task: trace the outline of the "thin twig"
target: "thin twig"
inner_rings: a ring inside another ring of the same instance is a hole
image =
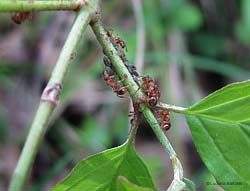
[[[16,12],[35,11],[44,11],[63,10],[68,10],[77,11],[84,7],[88,7],[90,5],[89,4],[88,0],[74,0],[76,1],[68,0],[63,0],[65,1],[59,0],[45,0],[47,1],[41,0],[37,0],[33,1],[27,0],[1,0],[0,3],[0,12]]]
[[[133,144],[135,143],[135,139],[137,131],[139,125],[140,115],[141,117],[141,112],[139,110],[139,104],[135,103],[133,105],[134,109],[133,116],[131,123],[131,127],[128,139],[128,143],[133,143]]]
[[[48,126],[48,122],[55,107],[59,99],[60,92],[62,87],[62,83],[67,69],[71,61],[71,55],[75,50],[77,45],[82,37],[83,33],[90,22],[93,10],[84,9],[80,11],[64,45],[55,67],[52,74],[47,86],[42,94],[41,101],[34,119],[19,160],[13,175],[10,186],[9,191],[19,191],[23,190],[24,185],[28,176],[36,154],[39,146],[42,140]]]
[[[136,50],[136,55],[135,64],[138,73],[142,73],[142,72],[144,68],[144,62],[145,44],[145,30],[144,19],[143,15],[142,4],[141,0],[131,0],[135,17],[136,23],[136,33],[137,37]],[[129,111],[132,109],[133,105],[132,101],[130,101],[129,104]]]
[[[109,38],[106,33],[105,29],[102,27],[99,14],[96,14],[96,17],[91,23],[92,28],[99,42],[103,49],[104,53],[108,56],[112,63],[115,69],[118,76],[123,79],[123,83],[127,88],[130,95],[134,103],[138,103],[142,98],[145,94],[139,89],[138,91],[138,86],[124,64],[121,59],[118,55],[116,50],[111,43]],[[152,128],[157,137],[170,157],[174,171],[174,178],[173,183],[178,182],[177,186],[181,184],[186,184],[182,182],[183,178],[183,170],[180,162],[175,152],[168,139],[163,132],[151,110],[145,104],[141,103],[140,106],[140,110],[144,115],[146,119]]]
[[[136,23],[137,37],[137,41],[136,58],[135,65],[137,69],[137,70],[140,74],[143,70],[144,66],[144,61],[145,43],[145,28],[143,16],[142,4],[141,0],[130,0],[132,1],[135,17]]]
[[[172,111],[176,113],[184,113],[185,109],[186,110],[188,109],[183,107],[173,105],[165,104],[167,103],[158,102],[158,105],[157,103],[156,108],[163,110]]]

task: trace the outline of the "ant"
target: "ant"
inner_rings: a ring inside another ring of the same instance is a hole
[[[105,69],[102,76],[102,77],[104,81],[105,81],[108,86],[110,86],[117,95],[119,97],[123,95],[127,92],[127,89],[124,87],[120,87],[120,86],[114,79],[113,80],[114,76],[110,76],[110,75]]]
[[[15,13],[15,14],[11,16],[12,21],[16,23],[16,24],[20,24],[26,20],[30,20],[30,22],[33,18],[33,13],[31,12],[19,12]]]
[[[116,49],[118,48],[117,45],[119,45],[122,49],[126,48],[126,52],[127,50],[126,42],[118,36],[114,37],[112,35],[113,30],[107,30],[107,35],[110,39],[112,44],[113,44],[113,47],[114,45]]]
[[[157,103],[160,97],[160,92],[159,88],[155,83],[152,78],[148,76],[144,76],[143,78],[142,76],[142,81],[143,81],[141,85],[142,90],[143,90],[147,97],[145,101],[149,106],[154,107]]]
[[[125,41],[118,36],[113,39],[116,44],[120,45],[120,47],[124,49],[125,47],[127,52],[127,47]]]
[[[170,121],[170,115],[169,111],[164,110],[160,110],[157,112],[160,118],[160,123],[162,130],[166,131],[170,129],[171,126]]]

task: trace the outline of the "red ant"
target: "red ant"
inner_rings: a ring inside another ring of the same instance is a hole
[[[157,103],[160,97],[160,91],[158,87],[155,83],[152,78],[148,76],[144,76],[143,78],[142,76],[142,81],[143,81],[141,85],[142,90],[143,90],[147,97],[145,101],[146,101],[146,104],[152,107],[154,107]]]
[[[113,30],[112,32],[112,30],[108,30],[107,32],[107,36],[110,38],[111,42],[115,47],[117,50],[117,45],[121,45],[119,46],[124,49],[125,47],[127,52],[127,49],[126,42],[118,36],[114,37],[112,35]]]
[[[30,20],[30,22],[33,18],[33,13],[31,12],[19,12],[15,13],[15,14],[11,16],[11,18],[13,21],[14,22],[17,24],[20,24],[26,20]]]
[[[102,75],[104,81],[105,81],[108,86],[110,86],[117,95],[117,96],[121,96],[125,94],[127,91],[128,90],[124,87],[120,87],[120,85],[112,78],[115,76],[110,76],[110,74],[105,70],[104,69],[103,75],[103,77]]]
[[[122,49],[123,48],[124,49],[125,47],[127,52],[127,47],[125,41],[118,36],[116,37],[113,39],[115,43],[120,45]]]
[[[164,110],[160,110],[157,112],[160,118],[160,123],[162,130],[166,131],[170,129],[171,126],[170,121],[170,115],[169,111]]]

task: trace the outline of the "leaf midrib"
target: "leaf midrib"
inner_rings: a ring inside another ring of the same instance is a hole
[[[241,123],[241,121],[236,121],[238,122],[231,120],[227,120],[219,118],[217,118],[211,115],[201,114],[197,113],[195,114],[189,114],[189,115],[198,117],[205,118],[216,121],[219,121],[225,123],[234,124],[240,126],[239,128],[242,132],[243,131],[243,135],[245,136],[245,133],[242,129],[241,125],[242,126],[250,126],[244,123]],[[250,145],[250,141],[248,137],[246,139],[249,143]]]
[[[213,109],[229,104],[237,101],[241,101],[242,99],[246,99],[250,97],[250,95],[242,97],[241,97],[237,99],[235,99],[225,102],[218,104],[215,105],[215,106],[204,108],[206,109],[195,109],[195,107],[192,107],[184,112],[188,113],[192,113],[201,112],[207,111],[211,109]],[[199,104],[205,104],[201,102],[200,102]]]

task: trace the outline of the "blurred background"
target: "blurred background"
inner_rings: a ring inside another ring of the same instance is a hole
[[[157,0],[153,1],[133,0],[129,1],[107,0],[102,0],[100,7],[104,25],[106,29],[112,29],[114,35],[118,35],[126,41],[128,50],[126,54],[131,64],[135,64],[142,75],[149,75],[156,80],[161,89],[161,101],[167,103],[185,107],[190,106],[212,92],[230,83],[249,79],[250,75],[249,55],[250,33],[250,1],[246,0]],[[62,93],[61,100],[50,122],[50,127],[38,152],[29,181],[29,191],[47,190],[68,174],[74,165],[83,158],[103,150],[122,144],[126,139],[128,133],[129,123],[128,113],[129,109],[129,99],[117,97],[101,78],[101,74],[104,68],[102,61],[102,51],[89,26],[80,44],[67,74]],[[10,13],[0,13],[0,191],[6,190],[27,135],[31,123],[39,103],[41,93],[46,84],[74,20],[75,13],[59,11],[61,12],[43,12],[35,13],[33,21],[26,21],[20,25],[13,23]],[[188,128],[183,117],[176,114],[171,114],[172,127],[167,133],[184,167],[185,176],[194,181],[199,190],[223,190],[219,187],[205,184],[215,181],[202,162],[196,151]],[[159,190],[165,190],[171,182],[173,174],[169,159],[146,122],[143,118],[139,127],[136,143],[136,149],[147,165]]]

